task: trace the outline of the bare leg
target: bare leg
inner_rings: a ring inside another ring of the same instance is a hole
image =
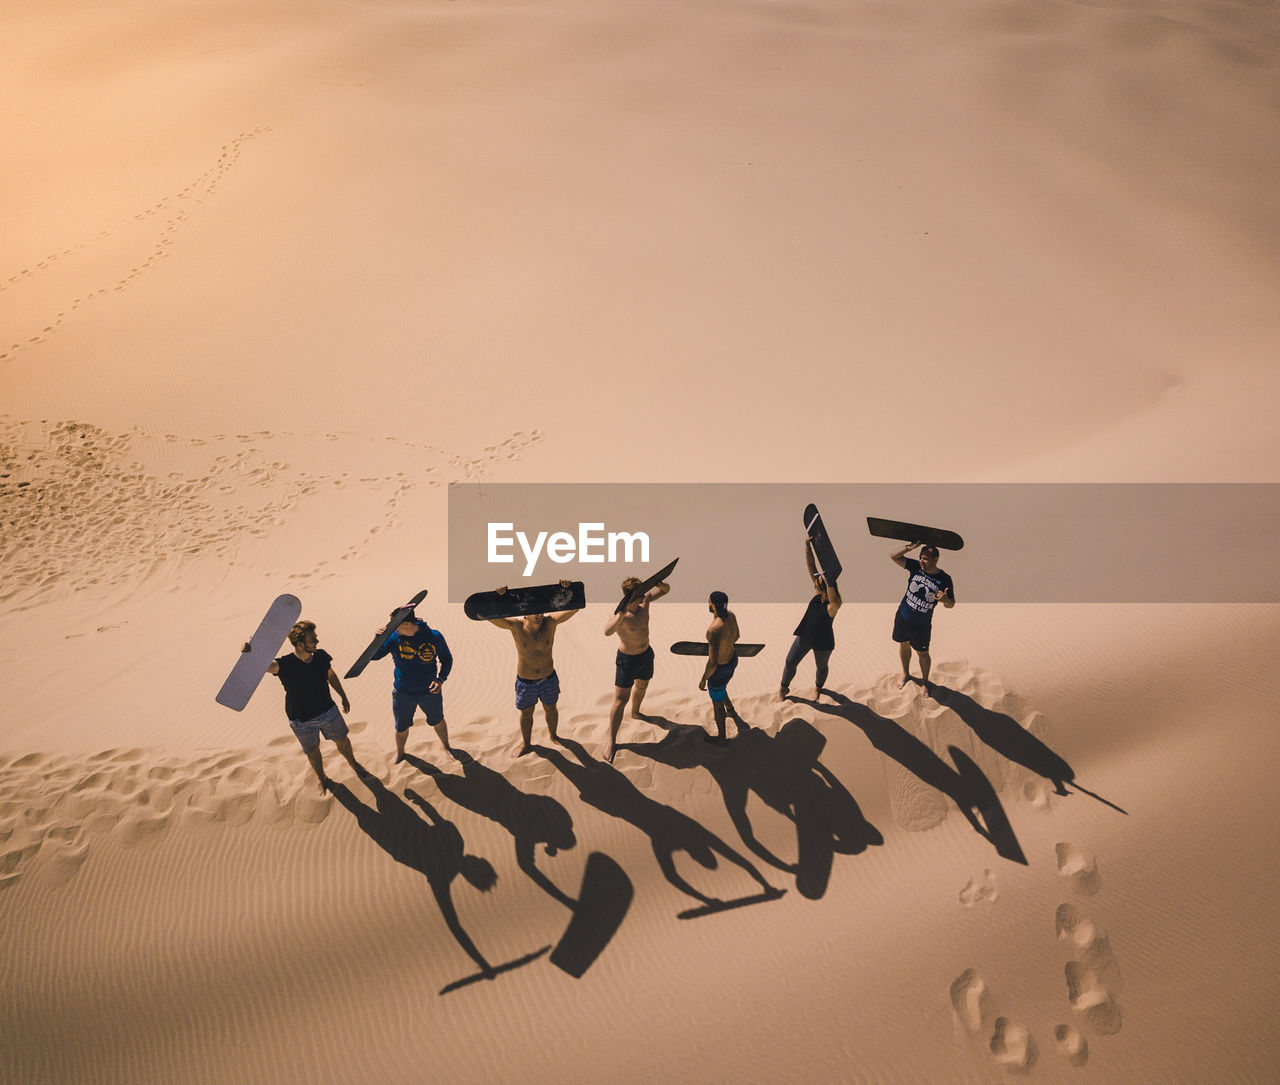
[[[339,739],[335,740],[335,744],[342,755],[347,761],[351,767],[359,773],[363,771],[363,767],[356,760],[349,737],[344,737]]]
[[[557,704],[544,704],[543,709],[550,737],[554,741],[558,742],[557,731],[559,717]]]
[[[632,718],[641,718],[641,714],[640,709],[650,680],[644,679],[637,679],[634,686],[631,702],[631,708],[630,713]]]
[[[396,754],[395,763],[399,763],[403,761],[405,752],[408,730],[400,731],[398,729],[395,733]]]
[[[324,772],[322,755],[318,745],[314,749],[306,751],[306,755],[317,778],[319,791],[323,794],[327,789],[328,781]]]
[[[721,742],[727,742],[725,721],[726,717],[726,702],[713,702],[713,709],[715,722],[717,730],[717,739]]]
[[[608,741],[604,750],[604,760],[611,763],[615,754],[616,741],[627,699],[629,692],[626,687],[615,687],[615,696],[610,712],[609,726],[610,730]]]
[[[531,749],[531,745],[534,705],[520,710],[520,726],[523,743],[520,755],[528,753]]]
[[[450,744],[449,738],[447,722],[443,717],[440,722],[433,727],[434,731],[440,739],[446,753],[452,758],[456,760],[456,757]]]
[[[922,683],[926,692],[929,692],[929,677],[931,662],[930,654],[926,651],[917,653],[920,663],[922,675]]]
[[[911,646],[909,642],[900,642],[898,646],[902,669],[902,675],[898,683],[898,689],[903,688],[910,679]]]

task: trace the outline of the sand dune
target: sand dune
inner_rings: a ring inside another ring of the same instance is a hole
[[[889,607],[847,604],[826,693],[805,662],[785,702],[777,681],[803,603],[738,607],[745,635],[767,648],[742,664],[731,691],[747,725],[716,749],[698,661],[665,652],[706,625],[700,604],[657,603],[648,720],[624,722],[616,761],[603,762],[614,675],[604,599],[559,631],[563,741],[518,758],[511,640],[448,600],[447,483],[458,481],[1275,481],[1278,16],[1269,4],[999,2],[476,5],[450,0],[169,7],[133,0],[123,5],[19,4],[6,13],[5,168],[0,171],[0,648],[5,686],[0,754],[0,1078],[7,1082],[471,1081],[1273,1081],[1280,1057],[1262,1022],[1276,1002],[1273,777],[1280,621],[1273,604],[988,605],[964,598],[965,552],[950,563],[962,602],[936,622],[934,698],[898,684]],[[320,795],[269,677],[241,714],[212,697],[272,597],[295,593],[340,667],[354,659],[392,606],[425,586],[425,612],[457,654],[445,701],[457,761],[419,724],[395,765],[385,661],[347,683],[358,774],[326,747],[334,788]],[[1247,570],[1270,554],[1266,539],[1219,559]],[[1115,554],[1141,580],[1143,554]]]

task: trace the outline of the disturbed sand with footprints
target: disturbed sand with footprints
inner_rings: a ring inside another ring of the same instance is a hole
[[[511,640],[448,599],[448,485],[453,482],[741,482],[746,513],[722,536],[725,553],[752,552],[751,482],[1274,482],[1277,460],[1279,18],[1267,4],[896,3],[583,4],[208,4],[195,14],[147,0],[98,7],[70,1],[7,12],[0,237],[0,1081],[22,1085],[272,1082],[1268,1082],[1280,1079],[1272,942],[1280,919],[1274,791],[1280,604],[991,604],[967,594],[966,560],[1020,546],[963,523],[966,550],[944,556],[959,602],[934,622],[935,697],[897,686],[890,605],[845,604],[825,691],[806,660],[783,702],[778,677],[809,588],[797,556],[795,605],[752,604],[749,587],[681,581],[653,609],[657,669],[641,720],[624,720],[615,762],[605,763],[615,646],[601,632],[615,600],[597,598],[557,635],[562,740],[519,758]],[[342,672],[395,605],[419,589],[458,661],[444,694],[455,760],[420,721],[396,765],[385,660],[346,683],[358,773],[326,747],[333,789],[319,794],[270,677],[239,714],[213,697],[273,597],[295,594]],[[708,590],[728,587],[745,637],[767,647],[741,664],[730,691],[746,723],[725,750],[708,746],[699,661],[665,649],[703,634]],[[1274,549],[1264,538],[1253,552],[1200,555],[1247,569]],[[1141,586],[1143,554],[1114,553]]]

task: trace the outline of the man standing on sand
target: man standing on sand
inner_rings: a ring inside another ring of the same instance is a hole
[[[819,695],[826,683],[829,660],[835,645],[833,629],[833,621],[842,604],[837,585],[818,573],[811,549],[806,539],[805,546],[806,564],[815,592],[802,619],[794,631],[795,639],[786,658],[780,685],[780,698],[788,698],[791,681],[801,660],[811,651],[814,655],[816,670],[816,685]]]
[[[329,693],[329,686],[339,694],[343,712],[350,712],[348,699],[332,666],[332,657],[319,647],[315,623],[302,619],[292,627],[288,636],[294,652],[277,658],[268,666],[268,673],[278,676],[285,690],[285,709],[290,725],[315,773],[321,794],[328,790],[329,781],[324,771],[322,754],[319,747],[321,735],[334,742],[339,751],[357,773],[364,771],[355,759],[347,725]],[[250,651],[250,643],[245,643],[243,651]]]
[[[895,616],[893,638],[898,644],[903,674],[898,683],[898,688],[903,688],[910,679],[911,652],[914,647],[919,658],[922,673],[921,682],[926,694],[930,693],[929,676],[931,661],[929,651],[933,611],[938,603],[949,609],[955,605],[952,578],[937,566],[938,549],[930,545],[922,547],[919,561],[907,558],[906,554],[922,544],[913,542],[905,545],[890,555],[893,562],[910,573],[908,587]]]
[[[649,640],[649,604],[671,591],[669,583],[661,582],[649,591],[635,598],[630,598],[622,610],[609,618],[604,630],[605,636],[618,635],[621,644],[616,656],[615,693],[610,718],[610,736],[603,760],[613,763],[617,736],[627,699],[631,696],[631,717],[639,719],[641,705],[654,669],[654,653]],[[628,597],[642,583],[638,578],[628,577],[622,581],[622,590]]]
[[[423,711],[427,722],[437,733],[448,756],[455,757],[448,738],[448,729],[443,710],[442,687],[452,670],[453,658],[442,634],[432,628],[411,611],[409,616],[399,624],[389,639],[373,656],[375,660],[391,654],[394,662],[392,705],[396,747],[396,764],[404,760],[408,729],[412,726],[415,710],[420,707]],[[382,636],[388,628],[384,625],[377,633]]]
[[[579,612],[575,609],[554,613],[488,619],[492,624],[511,631],[517,650],[517,674],[515,682],[516,706],[520,713],[520,725],[523,742],[518,757],[530,753],[534,710],[537,703],[541,701],[551,740],[557,741],[559,682],[554,666],[552,653],[556,628]],[[561,579],[560,586],[568,588],[572,581]],[[507,587],[496,588],[498,594],[506,593]]]
[[[715,737],[703,734],[707,740],[722,745],[727,743],[725,723],[726,715],[731,715],[741,729],[745,725],[727,694],[727,685],[737,667],[736,645],[740,636],[737,618],[727,607],[728,597],[723,591],[714,591],[709,595],[708,609],[714,616],[707,630],[708,660],[698,689],[708,691],[712,703],[717,732]]]

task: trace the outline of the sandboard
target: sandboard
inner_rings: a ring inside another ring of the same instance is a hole
[[[396,631],[397,627],[412,613],[414,609],[427,596],[428,592],[426,588],[418,593],[404,605],[396,609],[391,615],[383,633],[375,635],[371,642],[342,677],[350,679],[358,676],[372,660],[374,656]]]
[[[243,710],[266,673],[290,630],[301,614],[301,604],[298,598],[290,594],[282,594],[273,601],[249,642],[250,650],[241,654],[216,696],[216,702],[237,711]]]
[[[680,558],[676,558],[658,572],[638,585],[630,592],[624,595],[615,609],[615,613],[621,613],[626,606],[633,600],[643,595],[657,585],[665,581],[666,577],[673,571]]]
[[[952,531],[903,522],[868,517],[867,521],[869,533],[874,536],[935,546],[941,549],[958,550],[963,549],[964,541],[960,535]]]
[[[630,906],[634,893],[632,882],[621,866],[603,852],[591,852],[584,870],[581,890],[571,919],[549,959],[552,964],[579,979],[602,952],[618,929]]]
[[[581,609],[586,605],[584,582],[574,580],[567,588],[557,584],[509,588],[503,593],[492,591],[473,594],[464,601],[464,612],[469,619],[480,621]]]
[[[811,503],[807,505],[804,511],[803,518],[810,545],[820,571],[829,584],[836,584],[842,572],[842,566],[835,552],[816,505]]]
[[[707,656],[709,647],[707,641],[681,641],[671,645],[670,650],[673,654],[691,656]],[[746,643],[739,643],[735,646],[736,654],[741,657],[749,657],[757,655],[766,646],[762,644]]]

